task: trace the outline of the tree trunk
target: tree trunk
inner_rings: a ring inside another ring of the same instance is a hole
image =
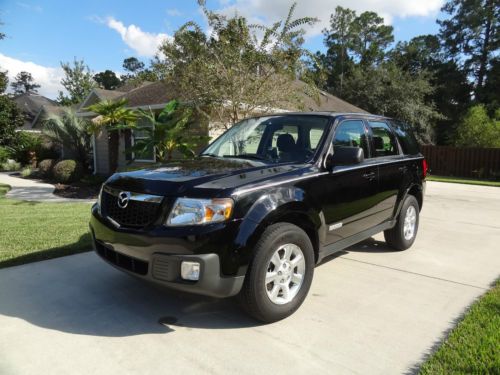
[[[119,135],[118,131],[114,130],[116,131],[109,131],[108,135],[109,155],[109,162],[110,172],[113,173],[117,171],[118,165],[119,142]]]
[[[492,23],[491,15],[493,14],[494,10],[492,6],[492,1],[490,0],[488,3],[489,12],[486,22],[484,34],[484,38],[482,46],[479,64],[478,77],[477,84],[475,92],[476,96],[476,100],[480,99],[481,91],[486,73],[487,69],[490,44],[491,23]]]

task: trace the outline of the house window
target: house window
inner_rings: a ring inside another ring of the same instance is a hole
[[[152,145],[145,150],[141,152],[134,152],[133,157],[134,161],[147,162],[156,162],[155,154],[155,150]],[[133,145],[137,144],[139,141],[146,140],[150,138],[150,134],[148,131],[136,129],[137,130],[133,130]],[[146,124],[139,124],[140,127],[144,127],[148,126],[147,122]],[[154,126],[149,124],[150,127]]]

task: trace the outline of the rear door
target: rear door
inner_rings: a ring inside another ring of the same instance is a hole
[[[367,120],[370,131],[370,141],[373,159],[378,165],[378,191],[375,198],[375,208],[377,212],[372,218],[372,225],[377,225],[393,217],[394,210],[398,201],[398,197],[402,194],[403,184],[407,170],[406,164],[398,142],[394,133],[386,121],[380,120]]]
[[[374,205],[374,198],[377,193],[377,165],[371,160],[368,139],[368,131],[363,119],[348,119],[341,122],[336,128],[332,144],[333,150],[343,147],[361,147],[365,155],[365,161],[359,165],[349,166],[336,166],[332,172],[320,177],[319,183],[316,187],[318,201],[321,202],[322,209],[327,226],[325,240],[326,244],[330,244],[351,236],[369,228],[370,224],[369,216],[373,213]]]

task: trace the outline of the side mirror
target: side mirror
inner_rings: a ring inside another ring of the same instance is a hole
[[[334,147],[334,153],[327,156],[325,162],[325,168],[330,171],[336,166],[347,165],[353,165],[361,163],[364,161],[364,152],[362,148],[358,147]]]

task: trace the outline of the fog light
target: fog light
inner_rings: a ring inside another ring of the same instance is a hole
[[[200,264],[197,262],[183,261],[181,264],[181,277],[186,280],[191,280],[195,281],[199,280],[200,272]]]

